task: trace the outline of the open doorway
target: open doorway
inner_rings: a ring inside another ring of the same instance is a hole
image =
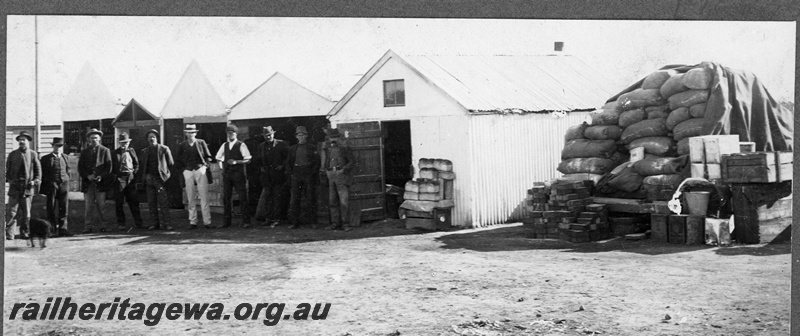
[[[410,120],[400,120],[398,121],[382,121],[382,127],[385,135],[383,152],[384,162],[384,169],[385,183],[397,186],[403,188],[406,182],[413,178],[412,152]]]

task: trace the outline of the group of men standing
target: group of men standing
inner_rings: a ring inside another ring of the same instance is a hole
[[[139,156],[130,145],[131,139],[126,132],[121,133],[118,139],[120,146],[112,151],[100,143],[103,133],[96,129],[89,129],[86,135],[86,147],[81,151],[78,167],[85,204],[85,225],[82,233],[92,233],[95,229],[95,214],[99,221],[99,232],[113,231],[111,223],[107,221],[103,212],[107,190],[114,189],[117,230],[127,230],[124,207],[127,202],[136,228],[144,229],[136,188],[136,180],[144,184],[151,218],[149,230],[172,230],[166,184],[174,165],[181,172],[188,202],[189,229],[198,229],[197,202],[199,198],[204,229],[212,228],[208,188],[213,181],[210,171],[212,159],[216,159],[222,171],[224,214],[223,224],[216,228],[229,228],[232,223],[232,196],[235,189],[244,208],[248,202],[246,165],[253,160],[260,160],[259,179],[263,188],[255,212],[255,218],[265,226],[276,227],[287,214],[286,201],[288,195],[288,213],[292,229],[296,229],[305,223],[314,223],[315,188],[318,172],[327,174],[332,222],[326,229],[348,229],[348,188],[354,161],[350,152],[341,142],[341,136],[337,129],[327,129],[326,141],[321,154],[314,144],[308,143],[308,132],[304,126],[298,126],[295,133],[297,144],[289,146],[287,142],[275,138],[275,132],[270,125],[263,128],[263,140],[253,156],[245,143],[237,139],[238,128],[233,124],[226,127],[227,140],[213,157],[205,141],[196,137],[198,130],[195,124],[187,124],[184,130],[186,140],[179,144],[174,159],[169,147],[159,144],[159,132],[153,129],[146,133],[148,145]],[[28,238],[31,201],[34,194],[40,193],[46,196],[47,219],[52,223],[56,236],[73,236],[67,227],[69,176],[70,170],[67,158],[63,151],[63,138],[55,137],[52,143],[53,151],[39,159],[37,153],[29,148],[33,139],[28,132],[22,131],[16,138],[20,147],[9,154],[6,166],[6,179],[9,184],[9,209],[6,224],[6,239],[13,239],[14,225],[19,224],[21,238]],[[249,211],[243,209],[241,227],[248,228],[251,224]]]

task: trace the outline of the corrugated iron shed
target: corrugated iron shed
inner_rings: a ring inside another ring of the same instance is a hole
[[[341,100],[328,115],[335,115],[342,106],[389,60],[395,58],[407,64],[425,78],[441,89],[471,113],[527,113],[561,111],[588,111],[598,107],[598,102],[603,102],[614,93],[605,90],[600,73],[575,56],[565,55],[539,55],[445,56],[424,55],[414,56],[401,56],[389,50]]]

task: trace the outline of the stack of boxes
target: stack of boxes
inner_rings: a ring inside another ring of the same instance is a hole
[[[455,177],[451,160],[421,158],[419,162],[419,177],[415,180],[408,181],[405,186],[404,201],[398,210],[400,219],[404,220],[408,229],[419,228],[430,230],[445,230],[451,228],[451,210],[454,205],[453,200],[453,181]]]
[[[690,138],[689,143],[691,167],[691,177],[696,178],[704,178],[710,180],[718,180],[722,178],[722,156],[740,152],[739,135],[713,135],[711,136],[699,136]]]
[[[592,204],[590,189],[594,183],[590,180],[576,181],[560,179],[551,183],[537,182],[528,192],[527,205],[528,215],[523,220],[523,225],[528,231],[530,237],[541,239],[561,239],[573,242],[586,242],[605,239],[609,236],[607,213],[604,205]]]

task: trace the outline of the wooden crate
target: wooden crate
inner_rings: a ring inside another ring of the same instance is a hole
[[[668,230],[667,234],[669,243],[675,244],[700,245],[704,243],[705,239],[705,216],[699,215],[670,215],[668,221]]]
[[[451,208],[436,208],[431,212],[427,213],[423,212],[419,212],[402,209],[400,210],[411,211],[405,214],[405,218],[401,213],[401,218],[405,221],[407,229],[419,228],[433,231],[434,230],[447,230],[451,228],[452,224]],[[425,217],[408,217],[409,213],[421,215]]]
[[[743,153],[727,155],[723,155],[722,166],[722,177],[724,182],[729,183],[772,183],[792,180],[793,166],[793,152],[756,152],[754,153]]]
[[[778,199],[770,208],[765,204],[753,204],[745,194],[755,189],[769,189],[773,185],[759,184],[752,184],[748,185],[734,184],[732,188],[733,192],[733,207],[735,219],[733,238],[739,242],[749,244],[766,243],[787,238],[791,236],[792,212],[792,197]]]
[[[651,214],[651,237],[654,241],[659,242],[668,242],[668,221],[669,215],[659,214]]]

